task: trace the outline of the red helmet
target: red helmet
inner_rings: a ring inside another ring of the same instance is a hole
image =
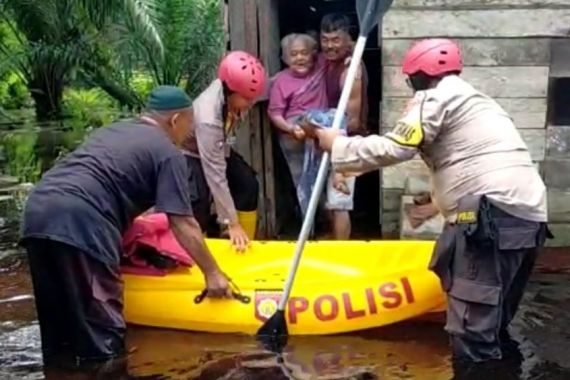
[[[227,84],[229,89],[248,99],[255,99],[264,93],[266,82],[266,73],[265,69],[261,63],[257,58],[246,52],[242,51],[232,51],[223,58],[218,69],[218,78]]]
[[[430,76],[437,76],[451,72],[461,72],[463,67],[461,52],[459,46],[454,42],[448,39],[437,38],[421,40],[413,45],[406,53],[403,63],[403,73],[409,75],[413,75],[421,71]]]

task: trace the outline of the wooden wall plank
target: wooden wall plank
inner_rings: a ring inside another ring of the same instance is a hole
[[[570,77],[570,38],[565,38],[551,41],[551,57],[550,76],[559,78],[566,77]]]
[[[538,8],[570,8],[570,3],[566,0],[395,0],[391,9],[429,8],[460,9],[501,9],[505,8],[507,9],[519,7]]]
[[[546,151],[546,129],[521,129],[519,131],[522,138],[526,143],[532,159],[534,161],[542,161],[545,159]]]
[[[245,17],[242,22],[244,23],[245,31],[245,45],[244,50],[256,56],[259,56],[258,33],[259,33],[258,24],[258,11],[256,2],[250,1],[245,1],[244,5],[245,11]]]
[[[403,189],[384,189],[382,199],[382,208],[384,212],[391,211],[399,211],[400,209],[401,196],[403,195]]]
[[[405,184],[404,193],[407,195],[418,195],[424,193],[430,193],[432,188],[431,183],[431,177],[427,174],[422,175],[417,175],[411,176],[406,179]]]
[[[244,49],[246,44],[245,35],[245,25],[244,21],[245,17],[245,0],[229,0],[228,5],[228,14],[229,18],[230,30],[230,41],[232,49]]]
[[[260,110],[261,134],[260,148],[259,161],[263,163],[263,171],[258,172],[259,176],[263,175],[264,179],[264,186],[261,192],[263,193],[262,203],[264,204],[265,216],[265,230],[262,236],[267,239],[273,238],[276,230],[276,201],[274,164],[273,159],[272,127],[269,119],[267,115],[267,102],[264,98],[259,105]],[[257,0],[259,30],[263,31],[259,39],[259,56],[268,71],[268,76],[272,76],[278,72],[280,68],[280,44],[278,8],[278,0]],[[269,80],[266,93],[268,92],[270,85]]]
[[[400,231],[400,212],[398,207],[398,210],[385,212],[383,215],[382,226],[382,238],[387,239],[399,239]]]
[[[565,190],[570,189],[570,176],[567,174],[570,173],[570,160],[559,159],[555,159],[547,158],[542,164],[543,169],[544,173],[544,178],[546,186],[550,189],[556,189]]]
[[[383,189],[405,189],[406,178],[413,176],[429,175],[428,169],[424,162],[420,159],[415,159],[388,167],[382,169],[383,183]]]
[[[545,245],[548,247],[570,247],[570,223],[549,223],[549,228],[554,235],[554,239],[547,239]]]
[[[491,37],[495,38],[508,37],[518,38],[525,37],[543,37],[554,36],[567,37],[570,21],[570,9],[537,9],[530,12],[525,9],[499,10],[472,10],[460,11],[438,10],[403,10],[391,9],[384,18],[382,34],[383,38],[412,38],[441,36],[468,37]]]
[[[257,46],[254,47],[248,40],[251,39],[252,27],[247,25],[243,20],[251,20],[251,7],[249,7],[246,0],[229,0],[228,4],[228,8],[230,27],[230,43],[233,50],[247,50],[257,54]],[[251,163],[251,155],[250,130],[251,122],[248,115],[240,125],[236,132],[237,140],[234,149],[249,163]]]
[[[265,185],[264,198],[266,217],[266,238],[270,239],[275,236],[277,220],[276,222],[277,195],[275,189],[275,173],[272,137],[273,129],[270,121],[267,115],[266,106],[262,107],[263,139],[263,156],[265,180]]]
[[[257,104],[249,113],[250,126],[249,130],[250,134],[250,165],[257,174],[257,179],[259,184],[258,201],[258,217],[257,232],[258,236],[265,236],[267,229],[267,218],[265,196],[266,176],[265,174],[264,161],[258,157],[263,157],[262,117],[263,107]]]
[[[547,149],[546,154],[548,158],[570,159],[570,126],[549,126],[547,129]]]
[[[269,76],[273,76],[280,70],[281,64],[279,25],[278,0],[258,0],[259,14],[259,27],[262,32],[260,40],[260,58],[266,67]]]
[[[461,47],[465,65],[468,66],[548,66],[550,63],[550,39],[544,38],[517,39],[507,38],[486,39],[482,38],[468,39],[463,38],[461,39],[454,39]],[[400,66],[406,52],[415,40],[405,39],[384,39],[382,49],[383,64],[386,66]]]
[[[532,128],[536,129],[546,127],[547,98],[495,98],[495,99],[513,118],[517,128],[524,129],[528,129]],[[402,98],[384,97],[382,104],[382,130],[386,131],[392,128],[400,117],[402,112],[405,108],[408,98]]]
[[[539,67],[466,67],[462,76],[474,86],[481,91],[492,97],[529,97],[542,98],[547,96],[548,80],[548,67],[537,66]],[[407,87],[404,76],[399,67],[388,66],[383,68],[383,97],[408,97],[412,95],[411,89]]]
[[[558,223],[562,222],[565,223],[570,223],[570,191],[559,190],[553,189],[549,189],[547,197],[548,201],[548,218],[549,222]]]

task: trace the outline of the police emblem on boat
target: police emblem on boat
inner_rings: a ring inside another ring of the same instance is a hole
[[[255,318],[263,322],[264,322],[268,319],[277,311],[278,305],[281,295],[281,291],[255,291]]]

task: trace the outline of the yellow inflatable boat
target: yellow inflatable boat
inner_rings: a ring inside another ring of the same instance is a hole
[[[377,327],[445,310],[445,299],[438,278],[427,269],[434,242],[422,241],[311,241],[306,244],[286,312],[289,335],[322,335],[340,333]],[[246,253],[238,254],[231,247],[228,240],[208,239],[207,244],[225,272],[239,288],[240,299],[217,299],[201,298],[205,280],[198,267],[180,268],[162,277],[127,274],[123,276],[125,283],[125,317],[128,323],[150,326],[208,332],[255,334],[263,323],[275,310],[291,264],[295,242],[271,241],[266,242],[256,241]]]

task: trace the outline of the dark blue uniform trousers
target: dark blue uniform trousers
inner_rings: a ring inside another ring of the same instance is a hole
[[[539,250],[549,233],[545,223],[533,222],[514,217],[494,206],[483,196],[469,196],[459,202],[458,222],[446,225],[436,244],[430,267],[439,277],[448,297],[447,319],[445,329],[449,334],[454,359],[471,362],[480,362],[492,359],[501,359],[505,355],[507,346],[511,343],[507,329],[517,311],[535,262]]]

